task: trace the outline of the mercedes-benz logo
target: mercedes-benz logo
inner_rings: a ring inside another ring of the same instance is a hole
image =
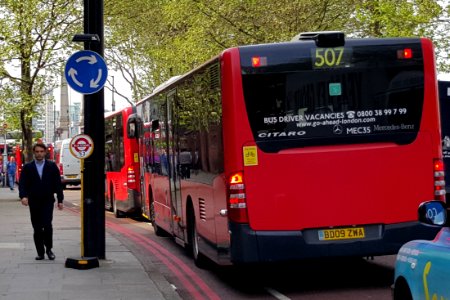
[[[340,125],[335,125],[333,128],[333,133],[336,134],[342,134],[343,130],[342,126]]]

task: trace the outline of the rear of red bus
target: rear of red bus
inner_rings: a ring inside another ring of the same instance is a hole
[[[139,167],[138,146],[137,139],[128,137],[127,132],[127,123],[128,119],[133,112],[132,107],[127,107],[122,110],[105,116],[105,197],[105,207],[114,212],[117,217],[127,214],[134,214],[138,215],[141,211],[139,183]]]
[[[23,154],[21,148],[19,144],[17,144],[17,145],[13,147],[14,155],[16,163],[16,175],[15,177],[17,184],[20,178],[21,171],[23,167],[24,163],[24,159]]]
[[[312,40],[304,40],[288,43],[240,47],[225,51],[222,56],[222,80],[225,168],[228,184],[228,209],[231,261],[235,263],[264,262],[331,256],[365,256],[395,254],[404,242],[414,239],[433,239],[439,228],[417,223],[417,209],[421,202],[433,199],[444,200],[445,190],[441,152],[439,114],[436,77],[432,43],[426,39],[361,39],[333,40],[333,36],[322,36]]]
[[[54,162],[55,158],[54,151],[54,147],[53,143],[47,143],[47,150],[46,159],[51,160],[53,160]]]

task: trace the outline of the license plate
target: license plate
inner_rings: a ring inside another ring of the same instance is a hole
[[[77,178],[77,175],[67,175],[66,177],[71,179],[76,178]]]
[[[364,238],[365,236],[365,231],[363,227],[351,227],[349,228],[339,228],[329,229],[319,230],[318,232],[319,240],[324,241],[336,240],[357,239]]]

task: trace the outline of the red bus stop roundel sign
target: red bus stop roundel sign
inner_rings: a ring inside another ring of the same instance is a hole
[[[89,136],[84,134],[80,134],[75,136],[71,139],[69,146],[70,151],[73,156],[79,159],[84,159],[88,157],[93,153],[94,145],[92,138]]]

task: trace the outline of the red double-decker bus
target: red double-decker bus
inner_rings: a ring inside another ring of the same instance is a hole
[[[133,111],[133,107],[128,107],[119,111],[105,114],[105,171],[106,175],[105,198],[105,203],[106,209],[112,210],[117,218],[126,214],[140,214],[141,210],[140,211],[139,168],[138,143],[136,138],[129,138],[127,134],[127,122],[129,117]]]
[[[434,53],[432,43],[425,38],[347,39],[339,32],[303,33],[297,41],[231,48],[192,71],[165,84],[137,104],[137,121],[141,160],[143,212],[149,215],[157,235],[167,233],[192,252],[196,264],[201,265],[210,259],[219,264],[237,264],[288,261],[317,257],[366,256],[393,254],[406,242],[413,239],[432,239],[439,229],[417,222],[417,208],[422,201],[433,199],[444,200],[445,186],[441,147],[438,100]]]

